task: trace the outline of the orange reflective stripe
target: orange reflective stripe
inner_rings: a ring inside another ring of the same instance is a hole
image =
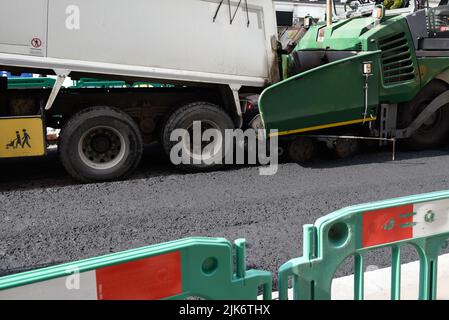
[[[182,293],[182,277],[180,252],[177,251],[166,254],[99,269],[96,270],[97,296],[98,300],[131,300],[160,299],[180,294]]]
[[[362,230],[363,234],[362,239],[362,247],[369,247],[398,241],[413,238],[413,228],[411,227],[413,223],[413,216],[412,214],[414,209],[412,204],[401,206],[371,211],[363,213],[362,223],[363,225]]]

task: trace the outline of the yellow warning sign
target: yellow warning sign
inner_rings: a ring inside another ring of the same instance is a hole
[[[0,118],[0,158],[13,158],[18,157],[41,156],[45,154],[46,142],[45,144],[43,122],[40,117],[27,117],[25,118]]]

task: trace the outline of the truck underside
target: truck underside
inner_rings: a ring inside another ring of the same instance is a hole
[[[164,117],[175,109],[188,103],[201,100],[219,105],[222,101],[219,90],[212,88],[169,87],[157,88],[152,87],[148,88],[72,88],[62,89],[50,110],[44,111],[46,126],[61,130],[68,120],[75,114],[85,109],[98,106],[107,106],[116,108],[128,114],[136,122],[140,129],[145,143],[149,143],[158,139],[158,130]],[[4,102],[0,109],[0,116],[4,117],[8,116],[15,117],[27,116],[40,114],[42,106],[45,106],[51,92],[52,88],[41,89],[23,88],[3,91],[2,98]]]
[[[145,82],[127,82],[119,80],[89,81],[82,86],[76,86],[61,88],[50,108],[45,109],[55,85],[55,80],[49,78],[15,79],[0,78],[0,134],[2,147],[0,153],[0,158],[43,156],[46,152],[46,146],[50,141],[46,134],[46,127],[61,130],[58,141],[60,157],[67,170],[72,176],[81,181],[108,180],[122,178],[131,172],[140,160],[143,145],[157,141],[161,143],[168,155],[173,144],[169,135],[176,128],[188,129],[195,120],[207,123],[220,130],[239,127],[247,123],[246,114],[238,115],[235,108],[234,95],[228,86],[222,85],[181,86],[169,85],[156,85]],[[206,167],[193,165],[183,167],[187,170],[213,170],[213,166]],[[260,88],[242,88],[240,91],[243,97],[246,91],[260,94]],[[241,106],[245,107],[244,99]]]

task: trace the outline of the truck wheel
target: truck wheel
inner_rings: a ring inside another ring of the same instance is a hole
[[[134,170],[139,163],[143,150],[142,137],[136,124],[131,117],[119,110],[108,107],[93,107],[82,111],[74,115],[62,129],[59,144],[59,152],[62,163],[69,174],[79,181],[86,182],[113,180],[123,178]]]
[[[165,151],[169,157],[174,147],[180,152],[175,155],[180,157],[184,154],[185,158],[183,162],[170,160],[181,169],[190,172],[208,171],[215,170],[221,167],[224,162],[225,154],[225,129],[232,129],[235,127],[233,121],[226,112],[215,105],[207,102],[196,102],[184,106],[174,111],[168,119],[163,130],[162,143]],[[221,134],[221,136],[208,142],[203,142],[195,148],[193,142],[193,129],[195,121],[200,121],[201,125],[201,135],[208,129],[217,129]],[[176,129],[182,129],[184,134],[176,137],[177,141],[171,141],[170,137]],[[204,154],[205,146],[213,147],[212,152]],[[221,161],[212,161],[217,158]]]
[[[288,150],[289,156],[292,161],[299,163],[304,163],[308,162],[312,160],[315,153],[316,146],[315,141],[309,138],[298,137],[290,143]]]
[[[335,145],[334,150],[336,157],[340,158],[342,159],[351,157],[357,154],[360,148],[360,144],[359,140],[355,139],[350,139],[340,138],[335,141]],[[344,134],[347,136],[353,135],[351,134]]]
[[[416,150],[441,147],[447,140],[449,133],[449,104],[441,108],[434,113],[430,117],[419,129],[415,131],[411,137],[404,140],[405,143],[408,148]],[[412,101],[401,107],[401,110],[399,114],[399,120],[408,124],[409,125],[424,109],[427,105],[442,93],[448,90],[448,88],[444,83],[435,81],[426,86]]]

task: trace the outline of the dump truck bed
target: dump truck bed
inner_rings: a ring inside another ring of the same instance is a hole
[[[132,2],[120,0],[4,0],[0,4],[1,19],[0,24],[0,66],[7,69],[17,67],[21,69],[46,70],[63,69],[78,73],[114,75],[184,82],[199,82],[255,86],[263,86],[274,81],[273,73],[276,67],[276,58],[271,43],[277,32],[275,11],[271,0],[251,0],[231,3],[214,0],[133,0]]]

